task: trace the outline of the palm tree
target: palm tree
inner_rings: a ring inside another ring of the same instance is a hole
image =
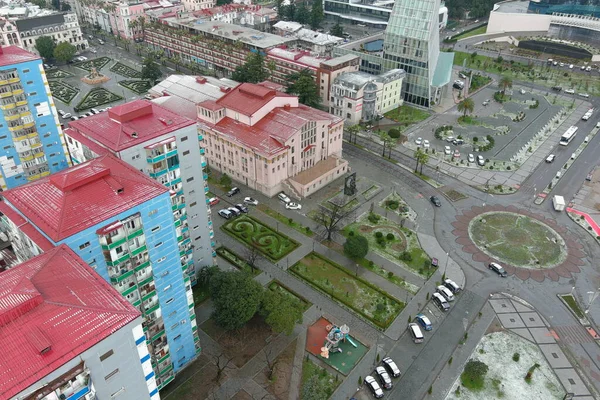
[[[459,112],[463,112],[463,116],[466,116],[468,112],[469,113],[473,112],[474,108],[474,103],[472,99],[470,98],[466,98],[459,103],[458,104],[457,108]]]
[[[502,89],[502,93],[504,96],[506,88],[512,88],[513,84],[512,79],[506,76],[502,76],[499,82],[499,85]]]

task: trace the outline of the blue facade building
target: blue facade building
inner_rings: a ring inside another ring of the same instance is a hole
[[[0,186],[2,190],[13,188],[67,168],[70,162],[54,103],[40,57],[15,46],[0,47]]]
[[[3,220],[16,250],[27,246],[37,248],[36,252],[41,253],[47,248],[65,243],[142,313],[144,330],[153,372],[159,390],[171,381],[177,372],[196,357],[200,350],[190,278],[185,272],[187,266],[182,263],[172,208],[172,191],[112,155],[108,154],[29,184],[4,192],[5,202],[0,204]],[[22,262],[28,253],[15,251]]]

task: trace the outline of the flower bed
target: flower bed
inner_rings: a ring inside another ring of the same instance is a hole
[[[55,79],[62,79],[67,78],[72,76],[74,75],[69,72],[58,69],[53,69],[55,70],[46,71],[46,76],[48,80]]]
[[[73,64],[74,66],[87,71],[89,72],[94,68],[99,71],[102,68],[112,60],[108,57],[100,57],[98,58]]]
[[[48,83],[51,90],[52,96],[57,99],[66,104],[70,104],[70,103],[76,96],[79,92],[79,89],[68,84],[60,81],[50,80]]]
[[[125,77],[135,79],[140,79],[142,76],[141,72],[138,71],[120,62],[116,62],[109,70]]]
[[[143,94],[147,92],[152,87],[150,82],[145,80],[124,80],[118,82],[120,85],[136,93],[137,94]]]
[[[260,274],[260,271],[256,265],[253,270],[248,263],[242,258],[235,253],[227,247],[222,246],[218,248],[217,247],[216,252],[219,256],[223,258],[242,271],[254,275]]]
[[[124,98],[119,95],[113,93],[103,88],[95,88],[89,91],[83,99],[74,109],[77,112],[99,106],[121,100]]]

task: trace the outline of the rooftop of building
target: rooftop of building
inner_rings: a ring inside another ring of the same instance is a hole
[[[171,75],[150,89],[149,93],[155,96],[163,96],[152,100],[153,103],[158,104],[170,110],[177,110],[177,114],[195,120],[197,115],[196,104],[208,100],[217,100],[226,94],[226,89],[236,87],[239,83],[230,79],[187,75]]]
[[[295,37],[303,41],[318,45],[337,44],[343,42],[343,38],[338,37],[331,35],[304,28],[303,25],[297,22],[289,21],[280,21],[273,25],[273,27],[285,33],[285,37]]]
[[[529,1],[520,1],[516,1],[500,2],[494,5],[493,11],[497,12],[506,13],[527,13]]]
[[[348,54],[345,55],[336,57],[323,61],[322,64],[331,67],[339,66],[340,65],[351,61],[358,58],[356,55]]]
[[[353,87],[357,89],[364,86],[369,82],[374,81],[385,83],[394,80],[399,79],[405,76],[404,70],[400,69],[393,69],[378,75],[369,74],[361,71],[353,72],[348,72],[338,75],[335,80],[335,83]]]
[[[239,13],[243,12],[258,15],[267,15],[272,14],[277,12],[271,8],[266,7],[259,5],[230,4],[225,4],[225,5],[193,11],[193,15],[200,18],[205,17],[210,18],[220,14],[234,13],[235,12]]]
[[[3,192],[4,198],[27,219],[55,243],[80,232],[154,198],[168,191],[166,187],[128,164],[111,155],[107,154],[22,186]]]
[[[40,56],[29,52],[19,47],[15,46],[5,46],[0,48],[0,67],[12,65],[31,61],[36,60],[40,60]]]
[[[313,55],[309,52],[304,50],[300,50],[283,48],[273,48],[268,51],[269,56],[278,58],[286,60],[303,65],[314,68],[318,68],[322,63],[329,59],[325,57],[320,57]]]
[[[51,14],[41,15],[37,15],[29,18],[25,18],[16,20],[15,23],[19,31],[20,32],[24,32],[39,28],[48,26],[52,26],[63,25],[65,22],[64,15],[67,13],[53,13]]]
[[[278,92],[259,85],[244,83],[216,103],[229,108],[237,105],[241,112],[253,114],[277,96],[287,96],[295,101],[289,106],[275,108],[254,125],[250,126],[228,117],[223,118],[216,124],[201,122],[211,129],[246,147],[250,148],[264,155],[271,155],[276,154],[286,148],[284,144],[291,136],[297,133],[306,122],[313,121],[326,121],[329,126],[343,122],[343,119],[322,111],[297,103],[297,97]],[[253,92],[256,96],[252,97]]]
[[[360,51],[362,45],[375,41],[379,40],[383,40],[385,32],[380,30],[372,35],[356,39],[356,40],[341,44],[340,47],[342,48]]]
[[[132,306],[77,255],[64,244],[15,267],[0,273],[0,333],[3,343],[0,361],[0,398],[5,399],[11,398],[35,383],[139,317],[140,313]]]
[[[54,14],[58,11],[41,8],[37,5],[22,1],[2,1],[0,8],[0,16],[5,17],[11,20],[17,20],[15,19],[44,15]]]
[[[182,128],[193,125],[195,121],[147,100],[136,100],[117,106],[113,107],[106,112],[99,113],[95,115],[69,123],[70,127],[77,130],[111,150],[117,152],[176,131]]]
[[[257,48],[264,49],[284,45],[294,41],[294,38],[287,38],[253,29],[244,26],[214,21],[206,21],[196,18],[190,13],[184,13],[179,17],[175,16],[163,17],[157,17],[171,26],[184,26],[209,35],[214,35],[232,41],[239,41]]]

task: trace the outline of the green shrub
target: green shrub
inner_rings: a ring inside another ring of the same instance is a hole
[[[381,217],[379,215],[372,213],[370,213],[368,217],[369,223],[370,221],[373,225],[374,224],[378,223]]]
[[[409,252],[405,251],[400,254],[399,258],[403,261],[409,262],[412,261],[412,256]]]
[[[375,232],[375,236],[378,240],[379,239],[383,237],[383,233],[378,231],[379,232]]]
[[[386,239],[389,240],[389,241],[394,240],[395,237],[393,233],[389,233],[386,235]]]
[[[512,357],[513,361],[518,362],[520,359],[520,354],[517,352],[515,352]]]
[[[354,234],[354,231],[349,231],[348,235],[350,236],[354,236],[355,232]]]
[[[391,128],[388,132],[388,134],[391,138],[396,139],[400,138],[400,132],[399,130],[395,128]]]

